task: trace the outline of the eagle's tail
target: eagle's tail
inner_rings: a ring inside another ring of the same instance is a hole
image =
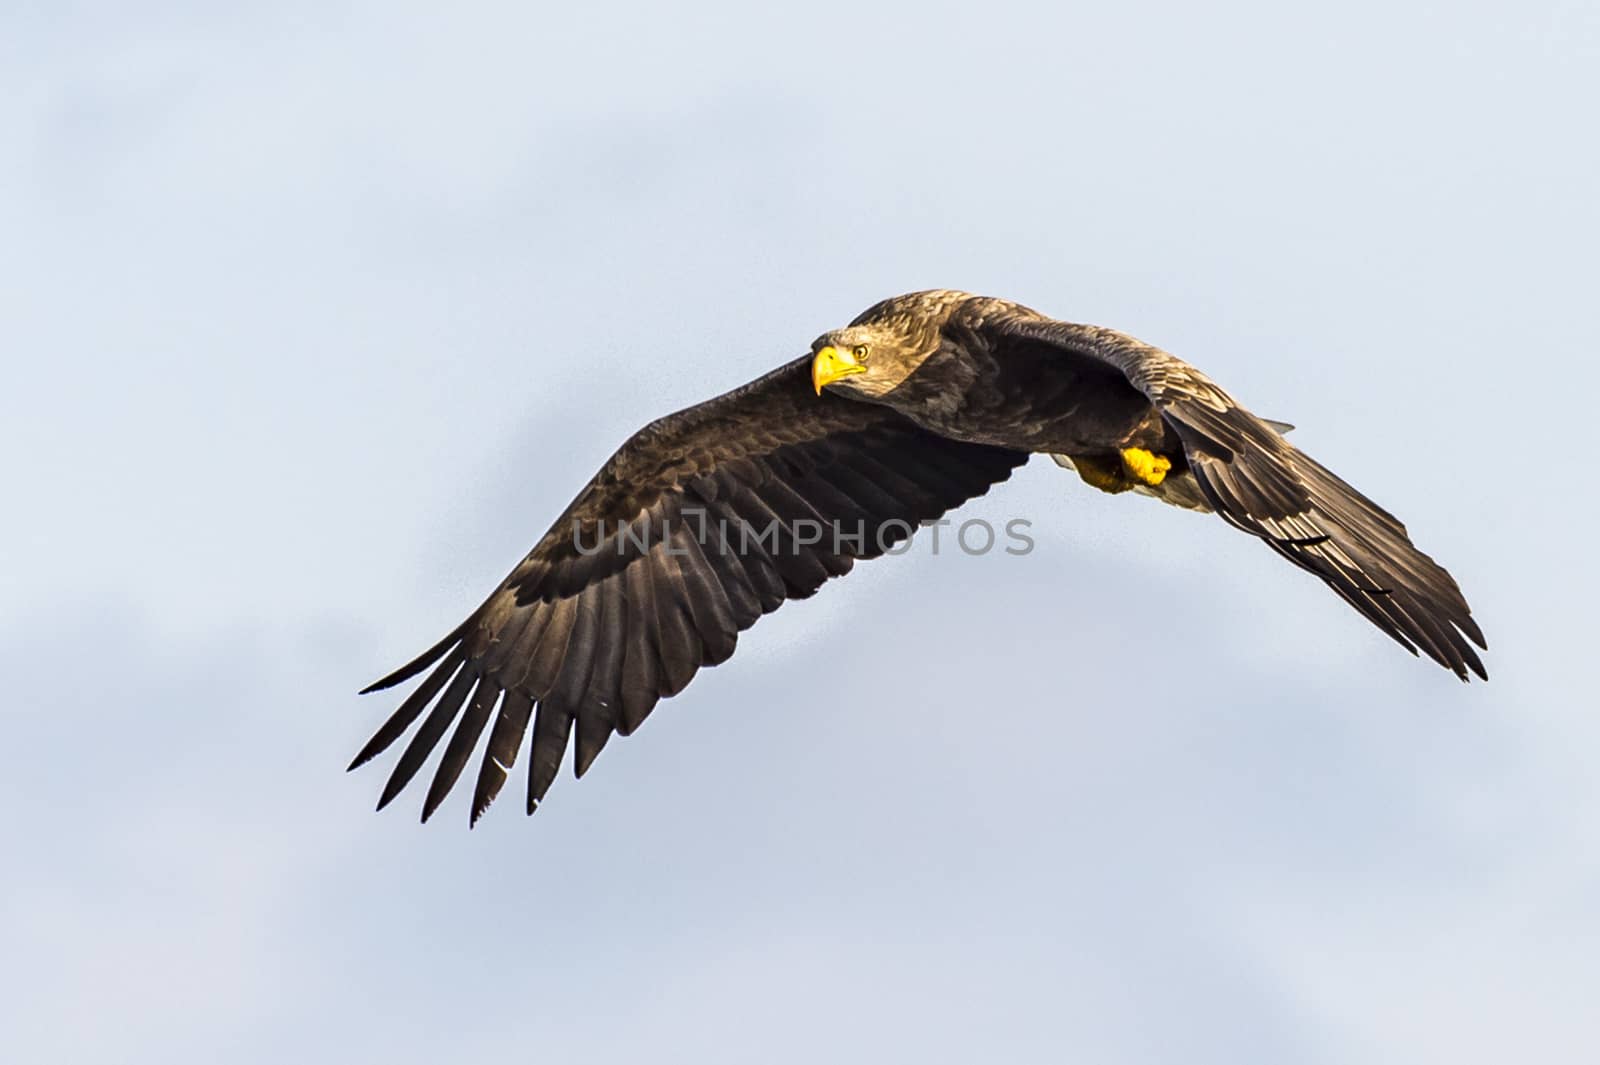
[[[1089,485],[1109,493],[1129,491],[1186,509],[1209,513],[1214,510],[1206,499],[1196,479],[1188,469],[1181,469],[1166,476],[1156,485],[1141,483],[1127,476],[1120,463],[1093,457],[1052,454],[1051,458],[1059,465],[1075,472]],[[1287,435],[1295,426],[1285,422],[1261,419],[1280,435]]]
[[[1212,510],[1194,477],[1188,470],[1179,471],[1164,478],[1159,485],[1152,486],[1135,482],[1123,476],[1120,468],[1097,459],[1053,453],[1051,457],[1059,466],[1076,472],[1088,485],[1110,493],[1130,491],[1179,507],[1204,512]]]

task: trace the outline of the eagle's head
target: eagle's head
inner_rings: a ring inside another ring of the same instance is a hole
[[[823,334],[812,343],[812,382],[818,394],[827,386],[855,399],[878,400],[906,380],[938,346],[940,330],[954,306],[970,298],[969,294],[950,290],[933,290],[905,295],[874,305],[846,327]]]

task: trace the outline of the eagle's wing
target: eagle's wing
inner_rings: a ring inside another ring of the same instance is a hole
[[[497,795],[532,723],[527,800],[530,814],[556,775],[572,733],[576,731],[575,770],[581,777],[613,732],[631,734],[661,698],[681,691],[700,667],[723,662],[733,653],[737,634],[788,599],[809,597],[827,578],[847,573],[856,559],[875,557],[910,535],[916,526],[985,491],[1028,458],[1024,452],[954,441],[927,432],[885,407],[812,393],[806,356],[728,394],[654,422],[625,443],[486,602],[439,644],[366,691],[389,687],[433,668],[352,762],[352,769],[386,749],[428,710],[381,793],[380,809],[405,787],[455,722],[423,807],[425,821],[455,783],[492,718],[470,811],[474,821]]]
[[[1046,344],[1078,358],[1090,358],[1113,367],[1147,397],[1183,442],[1187,464],[1211,507],[1228,522],[1256,536],[1293,563],[1317,575],[1353,607],[1415,655],[1419,649],[1465,680],[1469,670],[1486,679],[1485,669],[1472,644],[1488,646],[1454,578],[1411,542],[1401,522],[1291,443],[1195,368],[1159,349],[1113,330],[1056,321],[1021,312],[990,317],[981,327],[997,345],[1019,340]]]

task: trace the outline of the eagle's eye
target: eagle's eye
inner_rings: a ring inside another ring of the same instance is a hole
[[[853,347],[852,352],[853,357],[858,361],[865,361],[868,357],[870,349],[868,345],[863,344],[859,344]]]

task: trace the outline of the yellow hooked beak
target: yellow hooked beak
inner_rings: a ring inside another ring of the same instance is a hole
[[[841,351],[831,345],[823,348],[816,353],[812,365],[812,379],[816,392],[819,396],[825,386],[844,377],[866,372],[866,367],[857,362],[849,353]]]

